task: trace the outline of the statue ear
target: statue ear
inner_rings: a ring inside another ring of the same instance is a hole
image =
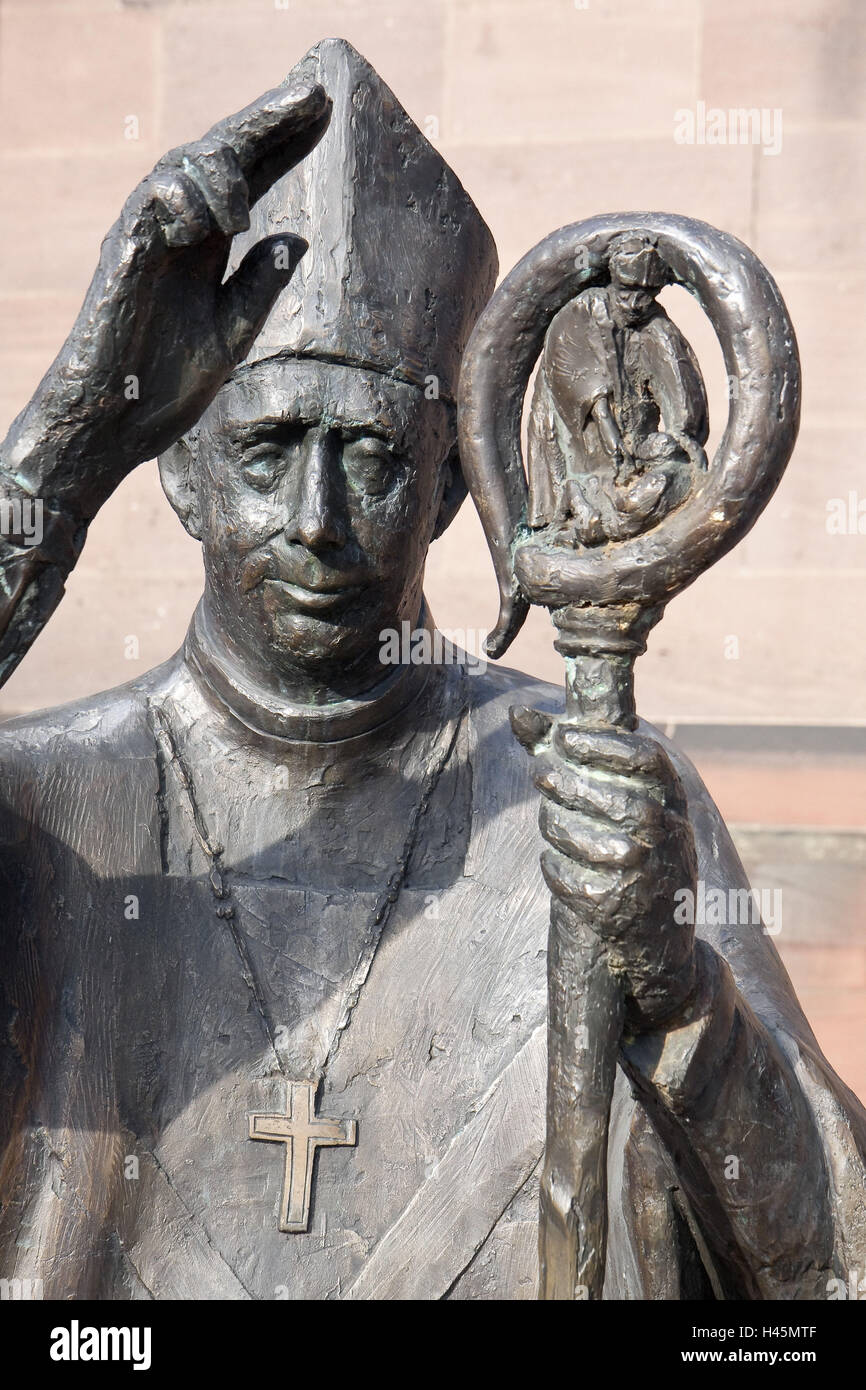
[[[439,513],[432,540],[439,538],[448,528],[466,497],[468,489],[462,471],[457,444],[455,443],[442,467],[444,483]]]
[[[195,539],[201,540],[201,529],[196,486],[198,431],[194,430],[184,436],[158,457],[158,465],[162,487],[172,506],[188,533]]]

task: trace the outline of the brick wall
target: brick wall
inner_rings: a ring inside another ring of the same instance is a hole
[[[68,331],[95,264],[99,243],[132,186],[169,146],[200,135],[212,122],[276,83],[313,41],[330,33],[346,36],[372,61],[419,122],[436,117],[439,144],[495,230],[504,270],[555,226],[601,211],[650,207],[696,215],[742,236],[763,257],[781,285],[799,333],[804,365],[804,426],[789,473],[767,513],[744,544],[672,605],[638,670],[642,710],[659,720],[855,722],[866,721],[866,685],[860,677],[866,591],[865,536],[827,534],[827,500],[866,490],[862,459],[866,396],[859,383],[866,358],[864,230],[866,226],[866,6],[853,0],[499,0],[153,0],[0,0],[0,415],[6,423],[22,407]],[[181,638],[202,582],[197,546],[181,533],[149,464],[128,480],[100,515],[61,609],[0,698],[0,714],[54,703],[123,681],[171,653]],[[431,554],[429,593],[440,626],[486,628],[495,614],[495,587],[479,525],[469,506]],[[755,107],[783,113],[781,151],[766,154],[760,145],[679,144],[673,139],[678,111],[701,103],[709,107]],[[669,295],[706,366],[716,429],[725,412],[720,357],[696,307],[676,290]],[[513,651],[513,664],[559,679],[546,616],[536,613]],[[126,139],[129,115],[137,118],[139,139]],[[139,659],[129,659],[129,635],[138,637]]]

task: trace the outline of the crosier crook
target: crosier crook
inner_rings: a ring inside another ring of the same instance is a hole
[[[592,729],[635,729],[634,663],[669,600],[746,535],[777,487],[793,449],[799,423],[799,362],[794,332],[778,289],[764,266],[742,242],[699,221],[662,213],[603,215],[557,230],[531,250],[505,279],[478,321],[463,359],[459,396],[459,435],[462,466],[488,540],[500,591],[499,619],[486,644],[489,656],[501,657],[522,625],[531,603],[547,606],[558,630],[556,649],[565,657],[565,719]],[[652,237],[675,282],[694,294],[712,323],[722,348],[730,386],[730,412],[719,450],[684,501],[651,527],[628,539],[590,547],[570,544],[527,526],[528,489],[519,436],[527,383],[554,315],[585,288],[605,282],[612,241],[625,232]],[[624,991],[598,935],[572,918],[553,897],[548,956],[548,1065],[545,1157],[541,1181],[539,1244],[541,1299],[602,1298],[607,1230],[606,1171],[609,1115],[624,1016]],[[512,711],[512,723],[523,745],[532,748],[533,711]],[[549,727],[547,716],[535,715],[539,743]]]

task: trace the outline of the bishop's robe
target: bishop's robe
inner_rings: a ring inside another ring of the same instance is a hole
[[[123,688],[1,726],[3,959],[0,974],[0,1277],[42,1278],[46,1297],[120,1299],[531,1299],[537,1290],[537,1190],[544,1127],[547,892],[540,875],[537,797],[506,717],[512,703],[556,708],[560,693],[516,672],[439,667],[411,673],[398,700],[299,735],[278,709],[254,712],[212,682],[191,638],[183,654]],[[822,1058],[771,941],[759,926],[701,927],[701,988],[692,1019],[673,1032],[636,1038],[625,1048],[613,1108],[609,1164],[611,1216],[606,1298],[826,1298],[829,1279],[866,1267],[865,1113]],[[313,1075],[341,1018],[348,981],[416,815],[417,835],[372,966],[320,1087],[319,1114],[357,1122],[357,1144],[319,1150],[306,1233],[278,1230],[285,1146],[248,1139],[250,1113],[285,1111],[287,1081]],[[686,783],[702,878],[710,888],[745,887],[744,874],[720,817],[693,769],[669,748]],[[419,787],[443,748],[441,773],[418,820]]]

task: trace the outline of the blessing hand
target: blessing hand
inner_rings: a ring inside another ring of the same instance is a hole
[[[75,514],[88,520],[132,467],[166,449],[194,425],[236,365],[243,360],[307,246],[303,239],[286,234],[268,237],[253,246],[232,276],[223,283],[233,237],[250,226],[249,207],[312,149],[327,126],[332,104],[320,85],[277,87],[237,114],[219,122],[201,140],[169,151],[132,193],[103,244],[99,264],[75,327],[28,408],[13,426],[3,452],[4,466],[27,491],[69,501]]]

